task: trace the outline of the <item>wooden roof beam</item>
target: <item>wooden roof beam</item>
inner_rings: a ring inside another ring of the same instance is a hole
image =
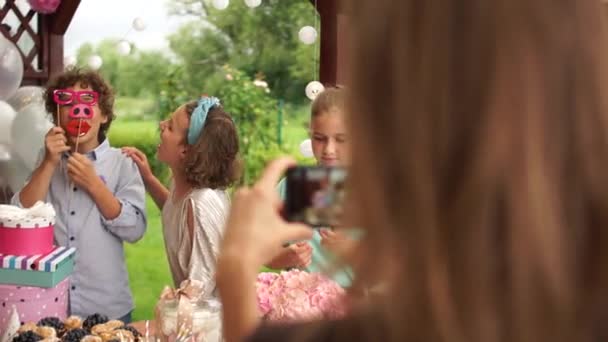
[[[52,24],[50,28],[51,34],[61,35],[65,34],[78,7],[80,3],[80,0],[63,0],[60,4],[56,12],[51,15]]]

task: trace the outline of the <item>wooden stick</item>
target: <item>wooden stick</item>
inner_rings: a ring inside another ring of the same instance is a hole
[[[60,107],[57,103],[57,126],[59,127],[61,126],[60,111]]]
[[[77,135],[76,139],[75,152],[78,152],[79,140],[80,135],[81,131],[81,129],[82,119],[79,119],[79,123],[78,128]]]

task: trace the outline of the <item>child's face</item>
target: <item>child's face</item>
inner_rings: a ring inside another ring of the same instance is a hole
[[[184,106],[180,106],[167,120],[162,121],[160,124],[160,128],[161,132],[160,137],[161,143],[158,145],[157,154],[159,160],[171,166],[176,167],[180,165],[187,151],[187,133],[189,126],[189,119]]]
[[[350,145],[346,131],[343,114],[339,109],[333,109],[326,112],[322,112],[311,120],[310,132],[313,152],[315,158],[320,165],[329,166],[347,166],[350,162]]]
[[[93,89],[89,86],[83,88],[79,82],[73,86],[63,89],[68,91],[60,95],[69,98],[68,92],[84,92],[80,96],[76,95],[72,96],[69,104],[58,104],[59,112],[59,121],[55,116],[55,124],[57,124],[65,130],[69,145],[75,146],[77,141],[81,152],[87,152],[93,149],[99,145],[98,137],[98,133],[102,124],[107,122],[108,118],[102,113],[98,104],[99,98],[92,103],[82,102],[89,99],[89,92],[93,93]],[[81,114],[80,118],[72,117],[75,112]],[[92,113],[88,112],[92,109]],[[88,109],[84,110],[85,106]]]

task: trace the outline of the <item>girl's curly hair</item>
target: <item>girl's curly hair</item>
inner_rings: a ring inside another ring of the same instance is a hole
[[[196,188],[224,189],[229,187],[241,176],[241,165],[239,157],[239,142],[237,129],[230,115],[220,106],[216,106],[209,111],[203,128],[196,142],[190,146],[184,162],[186,179],[189,184]],[[189,119],[197,105],[196,100],[186,104],[185,109]]]

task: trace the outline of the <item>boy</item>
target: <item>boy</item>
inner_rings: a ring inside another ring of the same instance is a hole
[[[70,312],[83,318],[96,312],[129,323],[133,304],[124,257],[123,241],[134,243],[143,236],[146,228],[145,203],[145,189],[136,165],[117,149],[110,147],[106,134],[114,117],[113,108],[114,96],[111,88],[96,72],[71,69],[61,74],[49,83],[45,95],[46,110],[53,115],[54,127],[46,134],[44,155],[24,188],[13,196],[12,203],[22,207],[30,207],[37,201],[46,201],[53,205],[57,213],[54,235],[57,245],[77,247],[75,266],[70,282]]]

